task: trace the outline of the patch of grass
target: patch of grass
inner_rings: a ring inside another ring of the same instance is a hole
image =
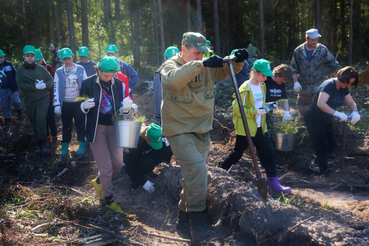
[[[291,204],[291,200],[285,197],[284,193],[281,193],[281,194],[278,199],[278,201],[282,202],[286,205],[290,205]]]
[[[328,201],[326,201],[326,202],[323,206],[323,208],[331,210],[333,209],[333,206],[328,205]]]

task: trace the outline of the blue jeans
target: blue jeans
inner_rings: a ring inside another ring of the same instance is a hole
[[[13,104],[16,110],[21,110],[22,108],[21,103],[19,97],[19,92],[17,91],[13,93],[12,93],[10,88],[4,88],[6,89],[0,88],[0,92],[1,104],[3,112],[4,119],[10,119],[11,117],[11,110],[10,105]]]

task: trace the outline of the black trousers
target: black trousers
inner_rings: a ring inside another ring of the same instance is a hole
[[[71,141],[71,137],[73,120],[74,118],[75,125],[77,132],[77,140],[80,142],[85,142],[85,131],[86,133],[85,126],[85,114],[83,114],[80,108],[80,103],[76,102],[71,103],[65,102],[63,102],[62,109],[62,116],[61,114],[62,122],[62,134],[63,138],[62,142],[69,142]]]
[[[309,108],[305,113],[304,117],[306,126],[308,131],[317,157],[317,161],[319,165],[321,175],[324,174],[328,168],[328,155],[337,145],[334,133],[333,125],[333,121],[329,121],[318,118],[314,112]]]
[[[254,145],[255,145],[257,152],[259,156],[260,162],[266,171],[267,177],[276,177],[277,175],[275,168],[274,155],[272,149],[270,140],[268,132],[264,134],[262,133],[262,129],[261,127],[257,129],[256,135],[252,139]],[[236,141],[234,149],[231,152],[225,159],[222,163],[222,167],[228,169],[234,164],[238,162],[241,158],[244,152],[248,147],[247,137],[238,135],[236,137]]]
[[[53,137],[57,136],[57,129],[55,119],[54,107],[53,107],[52,103],[49,103],[49,106],[46,119],[47,123],[47,135],[48,137],[50,132]],[[50,131],[49,132],[49,127],[50,129]]]
[[[125,161],[132,158],[131,152],[127,153],[125,152],[123,156],[126,164],[125,168],[127,173],[133,182],[139,185],[144,185],[147,179],[142,176],[149,173],[158,165],[163,162],[169,163],[171,158],[172,154],[171,148],[163,144],[163,146],[160,150],[156,150],[152,149],[149,153],[145,154],[140,154],[134,162],[130,161]]]

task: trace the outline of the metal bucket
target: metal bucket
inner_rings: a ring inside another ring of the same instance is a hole
[[[287,133],[289,134],[283,133],[276,133],[276,137],[275,141],[276,149],[280,151],[292,151],[293,149],[294,144],[296,136],[296,133]]]
[[[142,122],[132,121],[115,121],[114,124],[116,140],[116,144],[119,149],[119,147],[128,148],[137,148]]]

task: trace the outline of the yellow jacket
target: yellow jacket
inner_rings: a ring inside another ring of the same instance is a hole
[[[253,94],[249,85],[249,81],[245,81],[240,87],[239,90],[245,113],[251,137],[254,137],[257,131],[257,127],[256,116],[257,111],[255,108],[255,104]],[[238,103],[236,98],[234,101],[232,102],[233,110],[233,121],[235,130],[237,135],[246,136]],[[261,125],[263,134],[267,131],[266,120],[266,114],[261,115]],[[265,105],[265,101],[266,87],[265,83],[261,83],[261,88],[264,96],[263,105]],[[232,97],[237,98],[235,93]]]

